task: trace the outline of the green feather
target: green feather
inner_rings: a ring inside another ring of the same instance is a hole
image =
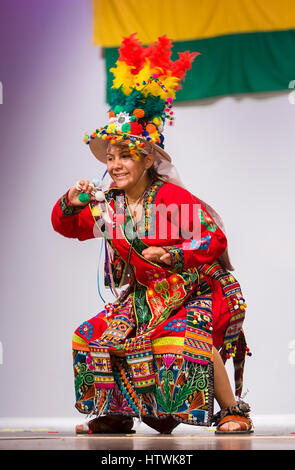
[[[163,119],[165,115],[164,111],[165,105],[165,101],[163,100],[158,96],[147,95],[145,105],[144,107],[145,115],[151,121],[154,117],[159,116]]]
[[[135,108],[143,109],[145,113],[145,120],[151,120],[157,116],[161,117],[164,122],[165,120],[165,114],[164,110],[165,106],[165,101],[158,96],[149,95],[146,97],[138,90],[134,88],[128,97],[122,92],[122,86],[116,89],[112,88],[110,91],[110,109],[114,109],[118,105],[122,106],[125,112],[132,115]]]
[[[114,109],[117,105],[123,106],[125,108],[126,99],[126,95],[124,94],[122,90],[122,85],[120,88],[114,89],[116,88],[111,88],[110,93],[110,110]]]
[[[134,109],[141,108],[142,110],[143,100],[143,96],[141,92],[135,89],[133,89],[133,90],[127,98],[126,101],[125,108],[125,112],[132,114],[134,110]]]

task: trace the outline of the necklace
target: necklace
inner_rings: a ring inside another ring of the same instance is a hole
[[[130,259],[133,245],[135,237],[135,232],[136,234],[137,230],[138,221],[134,221],[134,219],[135,211],[138,205],[142,199],[146,200],[147,195],[149,190],[153,183],[153,181],[151,181],[151,182],[146,188],[136,202],[136,205],[134,210],[133,208],[133,214],[131,214],[131,217],[133,221],[134,225],[134,234],[131,240],[129,249],[128,254],[127,265],[130,269],[132,274],[132,277],[129,281],[129,287],[130,289],[135,280],[135,275],[133,267],[130,264]],[[95,222],[96,226],[100,229],[100,228],[97,223],[96,219],[95,218]],[[130,278],[131,274],[128,273],[128,278]],[[114,222],[113,224],[113,229],[114,227]],[[129,292],[127,288],[127,293]]]
[[[136,230],[138,222],[136,216],[136,210],[139,204],[143,198],[146,192],[146,189],[141,196],[137,199],[137,201],[131,203],[133,207],[131,210],[130,204],[128,204],[132,220],[134,221],[134,225],[136,226]],[[134,205],[135,203],[135,207]]]
[[[144,197],[147,191],[147,187],[142,194],[138,199],[135,206],[131,211],[129,206],[130,214],[134,224],[134,228],[133,231],[134,231],[132,239],[130,245],[128,254],[127,265],[129,265],[131,253],[136,232],[137,232],[138,220],[135,218],[136,214],[136,209],[141,201]]]
[[[135,204],[139,202],[139,200],[143,197],[141,196],[143,195],[139,196],[140,197],[135,200],[136,201],[131,201],[129,197],[128,199],[128,195],[127,198],[129,202],[129,204]]]
[[[141,200],[146,197],[146,195],[149,189],[152,184],[152,181],[147,187],[142,194],[138,199],[136,202],[135,208],[133,208],[133,212],[131,215],[134,225],[134,230],[132,239],[130,243],[129,252],[128,250],[127,266],[131,268],[131,270],[133,277],[133,283],[135,279],[135,275],[133,267],[130,264],[130,260],[133,244],[136,237],[138,222],[135,218],[134,220],[134,215],[136,215],[136,209]]]

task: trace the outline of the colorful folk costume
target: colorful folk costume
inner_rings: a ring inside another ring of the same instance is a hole
[[[109,123],[84,139],[93,153],[100,161],[104,161],[108,144],[126,143],[135,156],[150,146],[155,155],[155,167],[157,174],[144,194],[142,218],[138,224],[134,224],[124,192],[112,184],[106,190],[98,191],[98,197],[83,208],[71,205],[66,192],[55,204],[52,214],[53,228],[65,237],[76,238],[82,241],[96,237],[104,237],[105,249],[105,283],[117,297],[113,303],[105,305],[97,315],[83,322],[76,330],[73,337],[73,351],[76,403],[76,408],[82,413],[95,416],[118,415],[147,419],[152,416],[161,419],[171,415],[179,422],[195,425],[211,426],[213,421],[214,386],[213,381],[213,344],[219,351],[224,361],[233,356],[235,371],[235,392],[237,397],[241,397],[244,360],[248,350],[242,328],[246,305],[239,283],[231,273],[232,268],[227,251],[227,241],[221,219],[213,209],[184,188],[168,155],[164,150],[163,126],[166,120],[173,122],[172,100],[196,54],[185,52],[174,62],[170,61],[171,43],[165,36],[149,47],[143,47],[134,34],[123,40],[118,61],[112,71],[114,75]],[[171,256],[171,265],[154,263],[144,258],[141,251],[150,246],[162,246]],[[124,287],[118,295],[116,290]]]

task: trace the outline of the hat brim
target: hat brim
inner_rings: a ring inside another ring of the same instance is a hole
[[[89,145],[91,151],[96,158],[103,163],[107,163],[106,152],[107,152],[107,148],[109,144],[109,140],[104,140],[96,136],[90,140]],[[151,146],[154,152],[156,159],[165,159],[171,162],[171,158],[168,153],[164,151],[161,147],[139,136],[128,134],[128,136],[133,137],[147,144],[147,146]]]

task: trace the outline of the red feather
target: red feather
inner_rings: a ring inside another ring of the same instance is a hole
[[[145,55],[150,61],[152,67],[159,67],[163,69],[164,73],[171,69],[173,63],[171,60],[171,50],[173,46],[171,41],[166,35],[162,35],[164,36],[159,37],[157,41],[147,47],[145,51]]]
[[[183,80],[185,77],[187,70],[191,69],[192,63],[196,56],[200,54],[199,52],[195,52],[191,53],[188,51],[186,51],[182,53],[178,53],[179,57],[173,64],[172,67],[172,75],[177,77]]]
[[[140,41],[136,37],[137,33],[133,33],[128,37],[123,38],[121,45],[119,49],[119,60],[126,62],[128,65],[136,67],[132,71],[133,74],[137,74],[142,67],[144,62],[145,49]]]
[[[159,67],[163,70],[163,74],[166,74],[170,70],[172,71],[172,75],[181,79],[182,81],[185,77],[186,73],[191,67],[192,63],[196,56],[200,54],[199,52],[192,52],[187,51],[178,53],[179,57],[174,63],[171,59],[172,40],[165,35],[159,37],[157,41],[145,48],[136,36],[137,33],[133,33],[128,37],[123,38],[119,51],[119,60],[124,62],[130,66],[135,67],[132,70],[133,75],[139,73],[144,64],[145,58],[149,58],[152,68]]]

